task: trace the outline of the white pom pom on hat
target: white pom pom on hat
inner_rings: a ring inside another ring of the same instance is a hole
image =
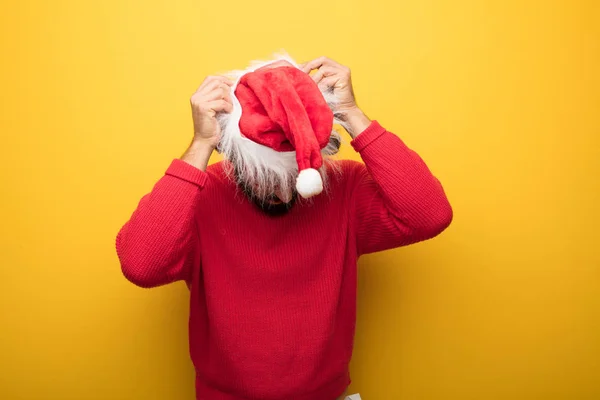
[[[299,194],[304,198],[309,198],[319,194],[323,191],[323,181],[319,171],[313,168],[308,168],[301,171],[298,176],[296,183],[296,189]]]

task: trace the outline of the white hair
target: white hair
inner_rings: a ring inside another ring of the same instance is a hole
[[[240,130],[239,126],[242,110],[239,100],[235,97],[235,90],[243,75],[275,62],[284,60],[297,68],[301,68],[285,51],[274,55],[270,61],[252,61],[245,70],[235,70],[223,74],[234,80],[231,90],[231,98],[233,105],[233,110],[229,113],[218,113],[217,118],[221,128],[221,136],[218,150],[226,161],[226,170],[229,175],[253,190],[255,197],[264,198],[273,194],[278,188],[281,192],[289,194],[293,192],[298,174],[298,168],[295,151],[280,152],[244,137]],[[332,129],[328,145],[321,150],[323,164],[319,171],[323,181],[323,187],[327,189],[327,179],[326,166],[329,162],[331,157],[338,152],[342,139],[336,130]],[[329,88],[321,91],[328,105],[334,114],[334,123],[343,124],[336,118],[337,98]]]

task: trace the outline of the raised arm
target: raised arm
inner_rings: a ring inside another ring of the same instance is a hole
[[[175,159],[150,192],[142,198],[131,217],[118,232],[116,240],[116,249],[124,276],[133,283],[142,287],[154,287],[180,280],[190,281],[190,277],[193,266],[199,263],[199,242],[196,218],[198,208],[202,207],[200,194],[208,178],[205,172],[211,155],[218,143],[220,132],[215,113],[222,111],[227,112],[231,111],[231,100],[229,96],[229,87],[231,83],[224,77],[208,77],[191,98],[191,103],[194,125],[194,137],[189,147],[180,159]]]
[[[446,228],[452,220],[452,209],[438,180],[434,177],[420,157],[403,143],[398,137],[387,131],[378,123],[369,120],[356,104],[352,85],[350,69],[326,57],[321,57],[303,64],[302,68],[306,73],[316,70],[312,77],[322,89],[332,90],[337,99],[336,116],[353,139],[352,145],[361,155],[365,165],[359,164],[354,165],[354,184],[351,202],[353,227],[356,231],[358,253],[362,254],[394,248],[434,237]]]
[[[365,254],[403,246],[432,238],[444,231],[452,221],[453,212],[442,186],[417,153],[407,147],[400,138],[384,129],[377,121],[373,121],[353,140],[352,145],[361,155],[365,165],[356,166],[355,185],[352,197],[352,211],[353,225],[356,231],[358,254]]]

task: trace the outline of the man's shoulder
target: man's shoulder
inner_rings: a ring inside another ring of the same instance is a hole
[[[346,171],[351,171],[360,168],[364,167],[364,164],[362,162],[350,159],[331,159],[327,160],[327,165],[340,169],[340,168]]]
[[[209,165],[206,170],[206,173],[208,176],[207,184],[205,188],[207,192],[211,192],[211,189],[223,188],[226,187],[235,186],[224,161],[219,161]]]
[[[225,169],[224,165],[224,161],[218,161],[207,166],[206,173],[212,176],[218,176],[216,177],[223,175]]]
[[[349,159],[337,159],[333,160],[328,160],[326,166],[328,174],[338,175],[346,179],[350,179],[354,178],[357,174],[361,174],[366,169],[365,165],[361,162]]]
[[[351,189],[357,182],[361,180],[366,171],[365,165],[361,162],[349,159],[338,159],[334,160],[328,160],[326,166],[327,174],[327,178],[331,186],[336,187],[340,189],[344,188]]]

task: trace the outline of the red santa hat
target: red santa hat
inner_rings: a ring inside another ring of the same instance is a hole
[[[333,108],[336,101],[330,92],[320,90],[316,83],[287,56],[280,56],[273,61],[254,65],[247,70],[230,73],[236,79],[231,91],[233,111],[219,116],[222,127],[222,136],[219,148],[225,158],[234,163],[240,179],[258,189],[260,195],[269,195],[275,188],[288,193],[293,186],[302,197],[308,198],[323,192],[324,179],[323,159],[338,150],[332,143],[339,142],[339,136],[333,128],[334,120]]]

